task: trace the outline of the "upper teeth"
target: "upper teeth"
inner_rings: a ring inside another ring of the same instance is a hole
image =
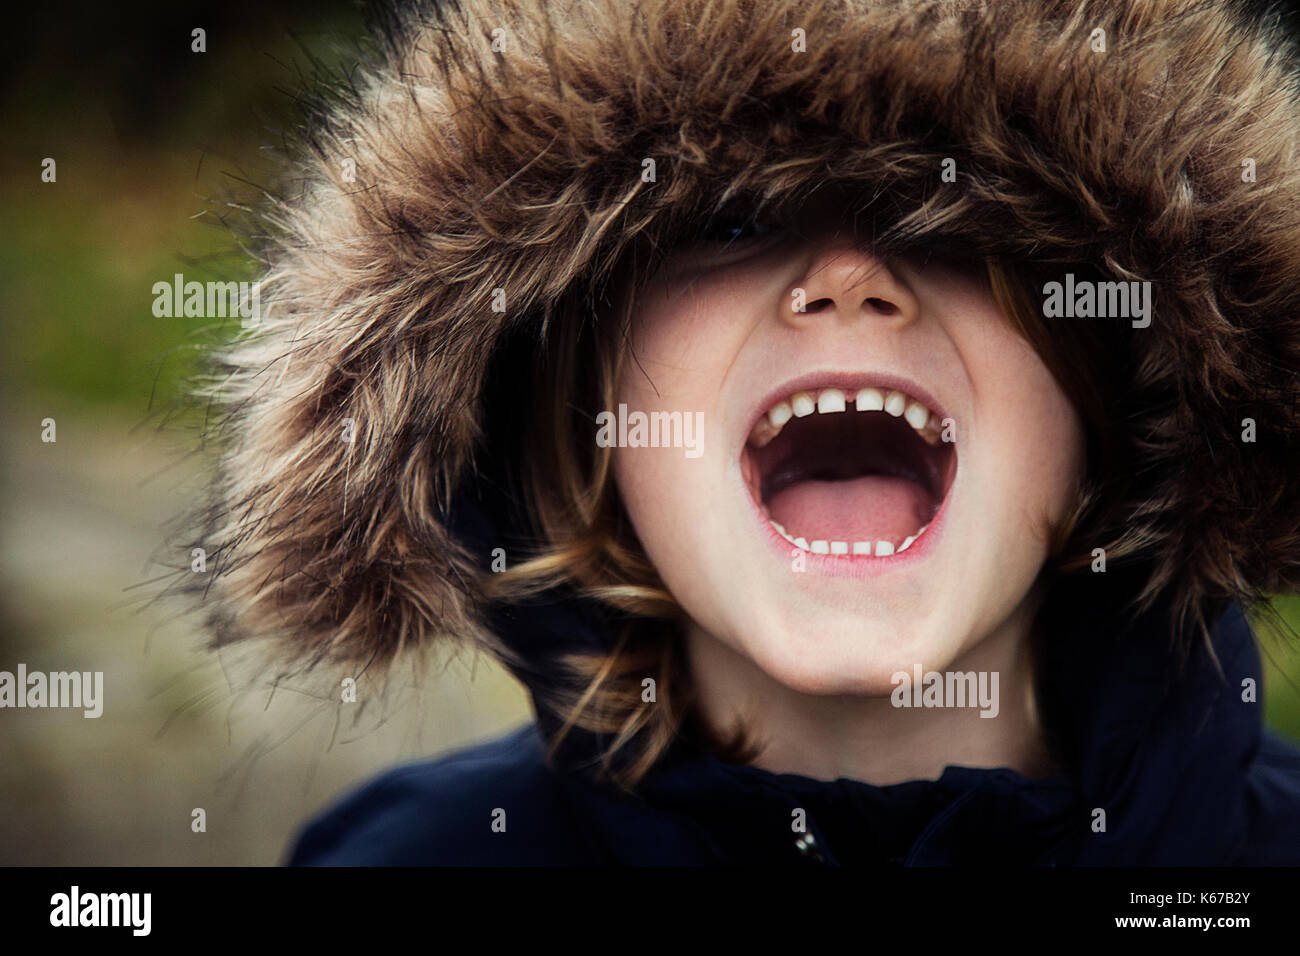
[[[764,446],[777,436],[785,424],[793,417],[805,417],[814,413],[826,414],[846,411],[849,395],[843,390],[831,387],[814,391],[800,391],[774,405],[754,426],[749,439],[750,443],[758,447]],[[940,439],[942,424],[936,415],[923,403],[897,390],[882,390],[871,386],[859,390],[851,397],[858,412],[883,411],[895,417],[902,417],[928,444],[937,444]]]

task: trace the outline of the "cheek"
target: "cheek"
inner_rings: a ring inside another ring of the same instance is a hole
[[[659,512],[667,508],[680,517],[706,506],[708,495],[716,493],[717,456],[722,454],[721,397],[734,357],[746,338],[748,326],[735,318],[743,313],[745,280],[726,272],[718,276],[686,281],[671,277],[652,283],[639,298],[614,394],[615,405],[625,405],[628,411],[698,416],[699,455],[688,458],[678,449],[618,447],[614,454],[614,475],[634,524],[640,526],[673,520]],[[647,530],[642,532],[643,539],[654,538]]]
[[[614,480],[629,516],[643,541],[672,540],[671,536],[666,536],[659,530],[669,524],[673,515],[681,512],[682,502],[675,499],[676,489],[683,488],[684,476],[679,473],[680,464],[671,456],[657,453],[656,449],[628,448],[615,448],[613,459]]]
[[[735,315],[740,307],[734,281],[716,277],[684,282],[670,275],[651,282],[638,299],[626,344],[627,350],[617,391],[621,401],[651,403],[654,407],[667,406],[666,390],[676,396],[703,398],[709,386],[716,388],[742,323],[720,321],[720,316]]]
[[[990,383],[987,394],[980,397],[981,406],[1001,410],[994,420],[989,443],[997,458],[996,471],[1007,503],[1013,507],[1014,521],[1032,534],[1039,544],[1045,544],[1049,525],[1060,520],[1072,504],[1083,468],[1084,445],[1082,424],[1071,403],[1032,347],[1017,336],[1003,343],[996,365],[1001,375],[990,369],[984,380]]]
[[[725,584],[716,561],[717,548],[709,543],[728,539],[715,508],[709,506],[719,493],[705,464],[706,458],[687,459],[679,449],[618,447],[613,450],[613,478],[627,518],[649,560],[677,599],[699,610],[713,607],[716,595]]]
[[[698,528],[707,497],[714,492],[703,475],[705,465],[718,451],[717,383],[725,373],[726,341],[719,341],[718,323],[708,321],[708,311],[698,295],[663,288],[648,290],[639,303],[614,393],[615,412],[623,405],[629,414],[662,412],[694,417],[698,413],[699,457],[688,457],[681,448],[617,446],[613,451],[613,477],[628,516],[652,562],[661,568],[675,568],[688,560],[693,536],[683,530]]]

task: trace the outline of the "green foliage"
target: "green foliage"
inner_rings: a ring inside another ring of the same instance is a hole
[[[1276,620],[1270,615],[1261,615],[1252,622],[1258,635],[1265,668],[1264,687],[1265,718],[1268,725],[1295,740],[1300,741],[1300,596],[1276,597],[1272,602],[1272,608],[1277,614]]]

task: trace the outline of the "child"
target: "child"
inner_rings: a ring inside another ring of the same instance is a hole
[[[261,326],[231,357],[231,442],[218,492],[222,562],[212,588],[219,643],[267,636],[296,664],[376,668],[437,641],[486,646],[531,690],[538,720],[498,740],[385,774],[312,823],[295,843],[294,864],[823,863],[1300,864],[1300,753],[1262,729],[1259,656],[1241,610],[1300,583],[1297,372],[1300,367],[1300,110],[1289,47],[1228,3],[768,1],[467,0],[409,13],[389,32],[386,59],[315,128],[302,195],[281,203]]]

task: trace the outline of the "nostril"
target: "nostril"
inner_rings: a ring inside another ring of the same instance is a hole
[[[886,300],[874,297],[870,297],[865,300],[865,304],[877,312],[884,315],[893,315],[899,312],[898,307],[891,302]]]
[[[820,312],[828,308],[834,309],[834,301],[830,298],[823,297],[807,304],[803,311],[810,313],[815,313]]]

